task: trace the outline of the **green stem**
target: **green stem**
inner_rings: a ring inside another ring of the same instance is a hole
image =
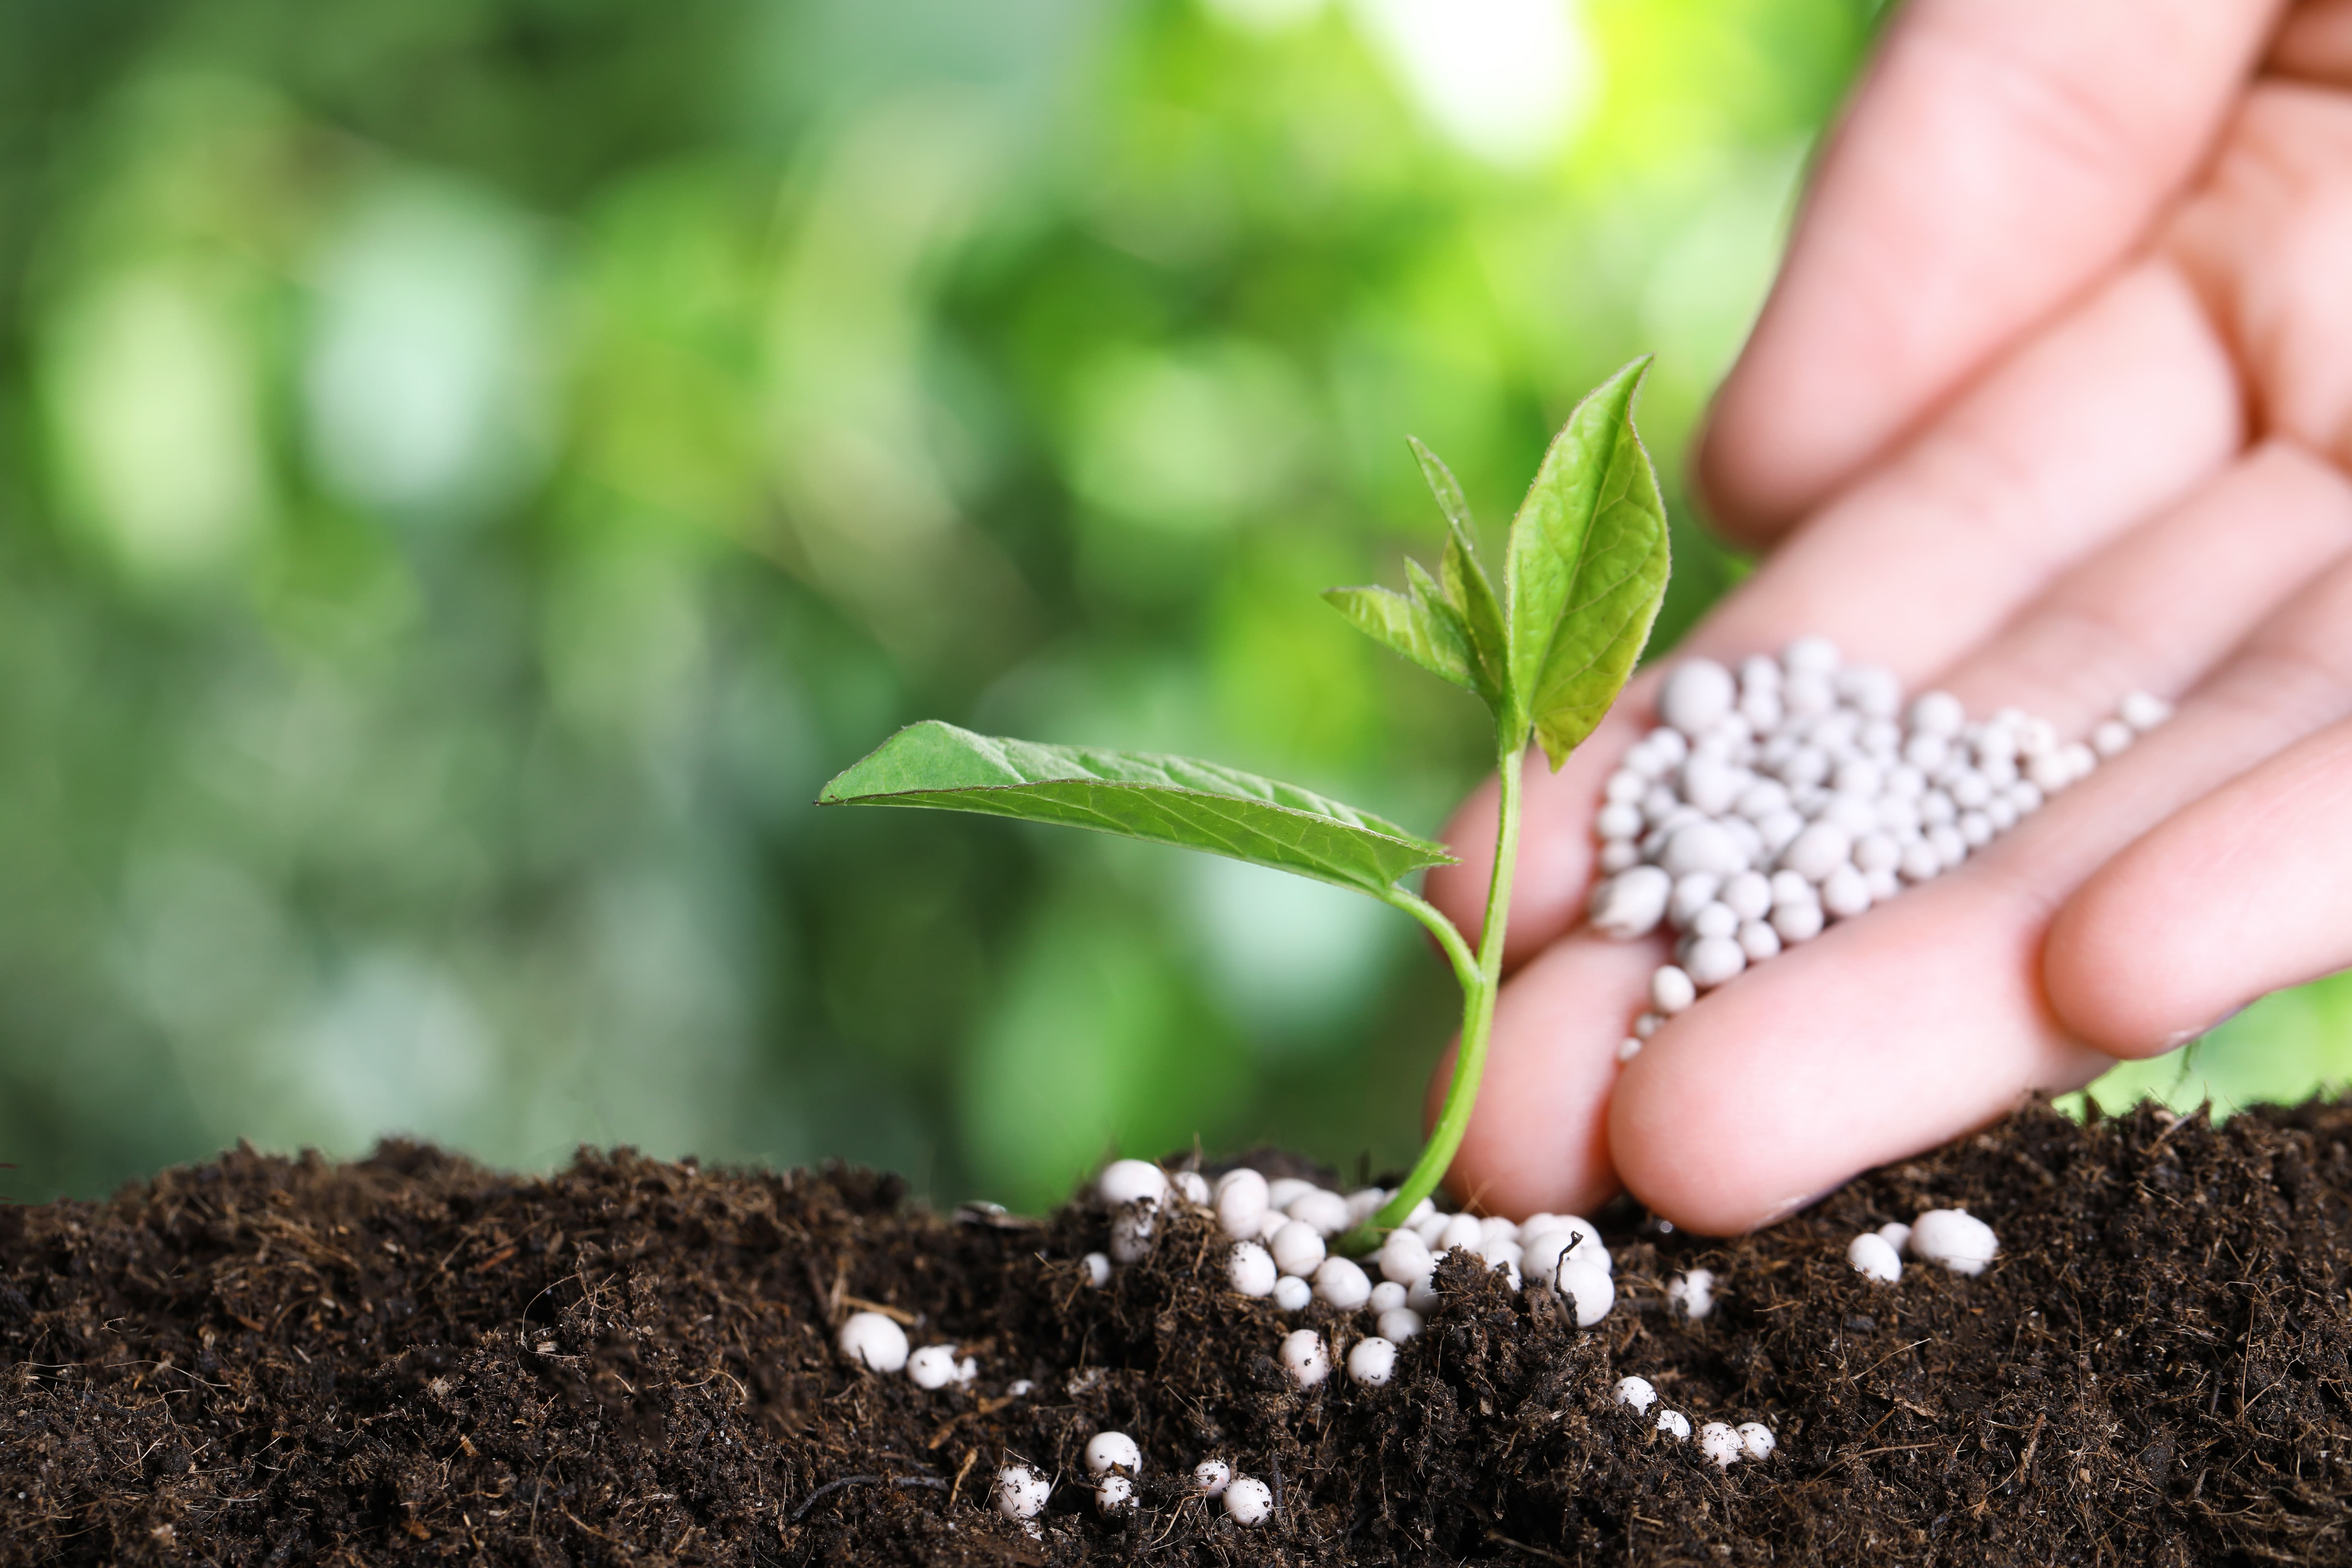
[[[1436,936],[1451,960],[1464,993],[1464,1014],[1455,1064],[1440,1115],[1418,1159],[1397,1191],[1374,1215],[1339,1240],[1342,1252],[1369,1252],[1441,1183],[1466,1133],[1483,1073],[1498,992],[1519,822],[1523,740],[1499,749],[1497,840],[1479,948],[1475,957],[1455,926],[1424,900],[1395,889],[1387,900],[1422,921]]]

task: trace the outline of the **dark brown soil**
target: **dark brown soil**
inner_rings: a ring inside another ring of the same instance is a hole
[[[1446,1302],[1384,1390],[1287,1388],[1270,1356],[1294,1320],[1219,1289],[1223,1245],[1198,1218],[1172,1218],[1154,1258],[1091,1290],[1074,1259],[1102,1242],[1105,1216],[1081,1208],[1038,1225],[910,1210],[896,1181],[860,1173],[731,1173],[593,1154],[550,1181],[519,1181],[414,1146],[351,1167],[240,1153],[88,1204],[0,1210],[0,1563],[2159,1563],[2352,1561],[2347,1342],[2352,1109],[2248,1113],[2221,1129],[2150,1112],[2082,1128],[2045,1110],[1853,1184],[1771,1233],[1723,1244],[1615,1227],[1622,1305],[1596,1331],[1449,1265]],[[2005,1250],[1977,1280],[1915,1265],[1895,1287],[1868,1286],[1842,1259],[1856,1229],[1957,1203],[1992,1223]],[[858,1300],[890,1304],[980,1359],[975,1390],[938,1394],[844,1365],[828,1330]],[[1622,1373],[1640,1373],[1696,1419],[1764,1420],[1780,1437],[1772,1458],[1720,1472],[1610,1402]],[[1081,1448],[1105,1427],[1136,1436],[1148,1456],[1139,1512],[1108,1526],[1083,1507]],[[1177,1483],[1212,1452],[1278,1486],[1278,1520],[1244,1532]],[[1065,1479],[1037,1537],[992,1511],[992,1472],[1015,1456]],[[1722,1302],[1698,1325],[1664,1309],[1663,1279],[1696,1265],[1719,1273]],[[1318,1303],[1306,1317],[1343,1341],[1363,1329]]]

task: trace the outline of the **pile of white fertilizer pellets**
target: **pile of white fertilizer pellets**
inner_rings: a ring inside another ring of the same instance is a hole
[[[1139,1445],[1127,1434],[1106,1430],[1090,1439],[1084,1453],[1097,1511],[1106,1518],[1117,1518],[1134,1507],[1135,1483],[1143,1469],[1143,1457]],[[1265,1482],[1237,1473],[1227,1460],[1213,1457],[1201,1461],[1192,1471],[1193,1492],[1204,1499],[1220,1501],[1227,1516],[1243,1528],[1258,1526],[1273,1515],[1273,1493]],[[998,1469],[994,1489],[996,1507],[1005,1518],[1031,1525],[1051,1501],[1052,1481],[1029,1464],[1014,1462]]]
[[[1110,1215],[1111,1252],[1086,1254],[1079,1266],[1090,1289],[1108,1286],[1118,1266],[1140,1262],[1156,1242],[1162,1209],[1173,1200],[1209,1212],[1231,1239],[1225,1279],[1235,1292],[1296,1313],[1318,1299],[1374,1331],[1351,1334],[1340,1363],[1351,1383],[1370,1391],[1394,1379],[1402,1352],[1439,1305],[1433,1279],[1443,1255],[1458,1249],[1506,1275],[1513,1289],[1549,1289],[1569,1301],[1580,1327],[1597,1326],[1616,1306],[1613,1263],[1596,1227],[1582,1217],[1539,1213],[1524,1221],[1441,1212],[1424,1199],[1365,1263],[1328,1252],[1331,1238],[1364,1221],[1391,1196],[1377,1186],[1344,1194],[1300,1178],[1269,1177],[1247,1166],[1228,1171],[1213,1185],[1196,1171],[1170,1172],[1149,1161],[1119,1160],[1103,1169],[1095,1191]],[[904,1373],[925,1391],[970,1386],[979,1373],[976,1362],[945,1342],[911,1350],[902,1323],[885,1312],[860,1310],[843,1321],[835,1342],[844,1358],[877,1373]],[[1132,1508],[1142,1452],[1126,1434],[1098,1433],[1086,1448],[1096,1509],[1108,1518]],[[1199,1494],[1218,1500],[1237,1526],[1256,1526],[1273,1515],[1272,1493],[1265,1483],[1237,1472],[1224,1458],[1210,1458],[1193,1471]],[[1053,1481],[1027,1463],[1007,1463],[997,1474],[993,1498],[1004,1517],[1033,1525],[1052,1497]],[[1300,1328],[1283,1336],[1276,1358],[1302,1392],[1326,1383],[1335,1369],[1333,1346],[1315,1329]],[[1664,1288],[1665,1308],[1696,1322],[1714,1309],[1715,1277],[1704,1268],[1673,1276]],[[1718,1455],[1717,1423],[1699,1429],[1701,1452],[1719,1464],[1765,1457],[1774,1445],[1769,1430],[1752,1423],[1738,1430],[1738,1452]],[[1647,1381],[1631,1376],[1617,1384],[1616,1401],[1643,1413],[1654,1394]],[[1667,1410],[1653,1428],[1681,1443],[1694,1440],[1689,1419]],[[1035,1386],[1024,1378],[1005,1386],[1007,1397],[1027,1397]],[[1072,1378],[1072,1393],[1081,1392],[1091,1373]]]
[[[1971,1277],[1981,1274],[1998,1254],[1998,1237],[1989,1226],[1960,1209],[1933,1209],[1920,1213],[1910,1226],[1895,1221],[1853,1237],[1846,1250],[1847,1262],[1855,1271],[1875,1283],[1894,1284],[1901,1279],[1904,1255],[1939,1265],[1955,1273]]]
[[[1595,1226],[1580,1216],[1542,1213],[1522,1220],[1440,1212],[1425,1199],[1363,1264],[1328,1252],[1331,1238],[1362,1222],[1391,1195],[1377,1186],[1344,1194],[1300,1178],[1271,1178],[1247,1166],[1228,1171],[1212,1185],[1193,1172],[1167,1173],[1147,1161],[1122,1160],[1104,1169],[1097,1193],[1114,1212],[1113,1234],[1150,1235],[1160,1206],[1173,1197],[1211,1211],[1232,1241],[1226,1279],[1235,1292],[1296,1313],[1318,1299],[1340,1311],[1370,1318],[1373,1332],[1353,1339],[1342,1363],[1350,1380],[1370,1389],[1386,1385],[1395,1376],[1401,1348],[1417,1335],[1438,1303],[1433,1279],[1442,1256],[1458,1248],[1505,1276],[1514,1289],[1549,1289],[1569,1301],[1580,1328],[1600,1324],[1616,1306],[1613,1262]],[[1288,1332],[1277,1349],[1277,1362],[1300,1390],[1318,1386],[1335,1370],[1331,1348],[1314,1329]],[[1704,1320],[1713,1310],[1715,1279],[1707,1269],[1695,1269],[1667,1281],[1666,1306],[1693,1321]],[[1110,1259],[1097,1253],[1099,1282],[1109,1278]]]
[[[1673,961],[1653,973],[1649,1001],[1617,1055],[1630,1061],[1663,1021],[1749,968],[1914,886],[1946,873],[2169,717],[2171,705],[2154,694],[2134,692],[2084,740],[2063,743],[2051,723],[2011,708],[1975,721],[1950,693],[1931,690],[1908,700],[1890,670],[1843,663],[1837,647],[1821,637],[1796,639],[1778,657],[1750,655],[1734,670],[1706,658],[1682,660],[1659,689],[1659,726],[1632,746],[1607,782],[1597,820],[1602,876],[1590,900],[1590,924],[1602,934],[1633,941],[1666,925],[1677,934]]]
[[[860,1310],[845,1321],[837,1333],[836,1345],[845,1357],[877,1373],[893,1373],[903,1371],[916,1385],[928,1391],[971,1385],[977,1374],[977,1361],[971,1356],[959,1357],[953,1344],[936,1343],[911,1350],[904,1328],[893,1318],[879,1311]]]
[[[1754,1421],[1736,1426],[1712,1420],[1698,1427],[1696,1439],[1702,1455],[1724,1469],[1742,1459],[1761,1461],[1777,1448],[1777,1439],[1768,1426]],[[1614,1401],[1640,1417],[1648,1417],[1659,1396],[1652,1384],[1637,1375],[1621,1378],[1614,1388]],[[1678,1441],[1691,1441],[1694,1430],[1687,1415],[1672,1408],[1659,1407],[1652,1426]]]

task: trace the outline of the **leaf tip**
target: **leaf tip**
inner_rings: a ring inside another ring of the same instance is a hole
[[[1619,369],[1610,379],[1612,383],[1622,383],[1626,385],[1629,412],[1632,400],[1638,395],[1656,361],[1656,353],[1651,352],[1638,355]]]

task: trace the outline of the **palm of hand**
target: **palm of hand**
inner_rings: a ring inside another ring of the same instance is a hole
[[[2256,994],[2352,963],[2352,0],[2282,9],[2265,0],[2090,0],[2054,9],[2011,0],[1914,0],[1827,161],[1773,301],[1720,403],[1702,468],[1724,517],[1775,552],[1686,646],[1733,658],[1812,630],[1980,710],[2015,703],[2078,733],[2137,687],[2179,696],[2179,717],[1961,869],[1748,974],[1666,1026],[1622,1075],[1613,1054],[1661,948],[1601,942],[1576,924],[1591,875],[1591,819],[1601,780],[1647,716],[1647,681],[1557,776],[1532,767],[1511,934],[1517,974],[1504,993],[1486,1087],[1454,1183],[1501,1212],[1585,1207],[1622,1184],[1670,1218],[1717,1234],[1763,1223],[1866,1166],[1913,1152],[1994,1118],[2029,1090],[2079,1088],[2119,1056],[2153,1055]],[[1481,799],[1456,822],[1466,867],[1432,879],[1431,897],[1468,927],[1482,892]]]

